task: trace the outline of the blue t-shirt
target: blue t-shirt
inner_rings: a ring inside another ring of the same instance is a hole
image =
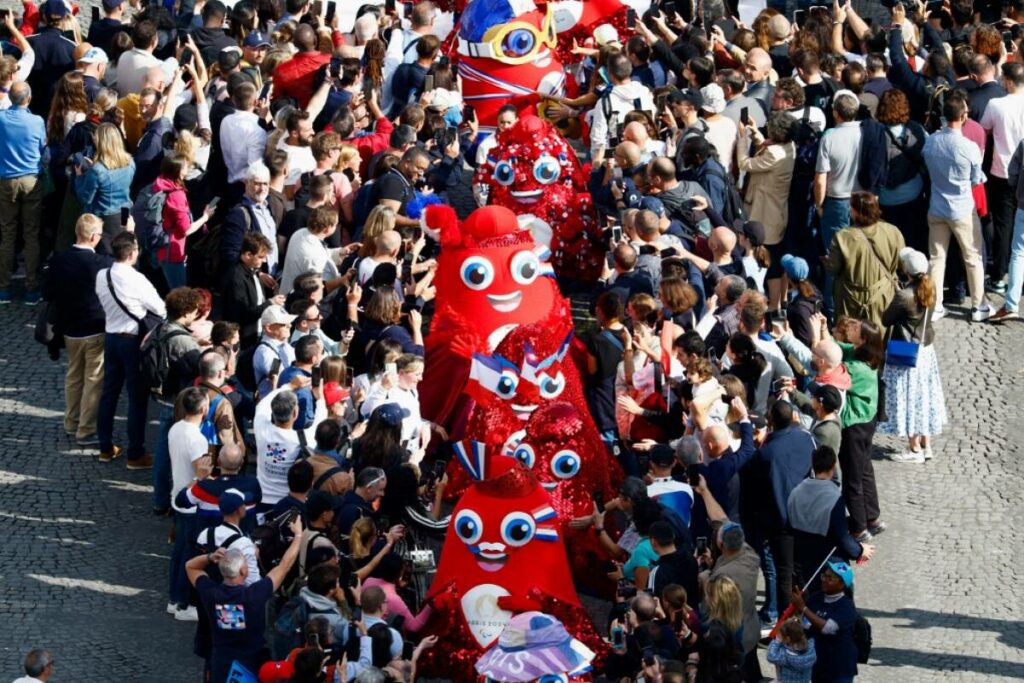
[[[623,566],[623,576],[627,579],[631,581],[635,580],[636,574],[636,569],[642,567],[652,568],[660,556],[652,548],[649,538],[643,538],[640,542],[633,550],[628,560]]]

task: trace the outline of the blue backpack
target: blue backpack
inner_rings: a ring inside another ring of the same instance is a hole
[[[154,191],[152,183],[141,190],[131,210],[131,214],[135,222],[135,232],[138,240],[144,251],[154,253],[159,249],[168,246],[170,239],[163,225],[163,212],[168,195],[167,191]]]

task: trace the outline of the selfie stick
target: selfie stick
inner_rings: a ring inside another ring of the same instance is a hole
[[[794,608],[791,603],[779,618],[771,631],[769,635],[769,639],[774,639],[780,629],[782,624],[794,614]],[[818,575],[822,571],[837,548],[835,545],[826,556],[825,560],[819,566],[814,573],[801,590],[801,594],[806,593],[810,585]]]

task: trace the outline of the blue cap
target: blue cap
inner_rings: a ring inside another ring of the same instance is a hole
[[[647,210],[656,214],[659,219],[664,219],[667,215],[664,205],[661,200],[651,196],[645,196],[640,200],[639,209],[642,210]]]
[[[55,16],[62,17],[67,16],[70,12],[64,0],[47,0],[43,6],[41,13],[46,16]]]
[[[830,561],[828,564],[829,569],[839,577],[847,588],[852,588],[854,583],[854,572],[850,565],[843,561]]]
[[[459,38],[474,43],[481,42],[487,30],[494,26],[508,23],[516,17],[519,13],[508,0],[478,0],[468,3],[460,17],[460,25]]]
[[[265,34],[259,31],[254,31],[247,34],[244,43],[246,47],[254,48],[259,47],[270,47],[272,44]]]
[[[785,271],[789,278],[798,281],[807,279],[809,275],[809,267],[805,259],[789,254],[785,254],[780,261],[782,267]]]
[[[396,403],[388,403],[379,406],[373,411],[379,418],[384,423],[391,426],[397,426],[401,425],[403,419],[411,415],[410,411],[402,407]]]
[[[222,515],[229,515],[234,513],[245,504],[245,499],[243,494],[236,489],[227,489],[220,495],[218,505]]]

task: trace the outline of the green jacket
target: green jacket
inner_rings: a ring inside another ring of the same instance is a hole
[[[878,391],[879,385],[877,372],[864,362],[854,359],[854,345],[843,342],[837,342],[842,350],[844,362],[851,378],[851,387],[847,390],[845,400],[840,417],[844,428],[868,422],[876,416],[878,408]]]

